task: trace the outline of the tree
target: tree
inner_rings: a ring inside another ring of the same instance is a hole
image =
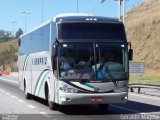
[[[16,33],[16,38],[19,38],[20,36],[21,34],[22,36],[23,32],[21,28],[20,27]]]
[[[3,41],[9,40],[11,37],[11,32],[3,30],[0,30],[0,40]]]

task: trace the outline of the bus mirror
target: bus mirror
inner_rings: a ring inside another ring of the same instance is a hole
[[[18,40],[18,45],[21,46],[21,39]]]
[[[58,42],[56,40],[52,47],[52,55],[56,57],[58,52]]]
[[[128,56],[130,61],[134,60],[133,59],[133,49],[129,49],[129,53]]]
[[[52,55],[55,56],[56,56],[57,52],[57,48],[56,44],[54,44],[52,50]]]

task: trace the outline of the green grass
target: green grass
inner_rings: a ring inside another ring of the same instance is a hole
[[[134,75],[130,76],[130,78],[129,83],[138,83],[136,82],[141,83],[147,83],[160,84],[160,75],[159,77],[151,76],[143,76]]]

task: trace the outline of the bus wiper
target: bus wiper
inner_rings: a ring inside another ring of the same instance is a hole
[[[86,71],[86,70],[90,64],[93,58],[94,57],[90,57],[85,66],[85,67],[81,73],[81,75],[79,79],[80,82],[84,82],[82,80],[84,79],[82,79],[84,75],[84,74]]]
[[[109,80],[113,81],[111,82],[117,82],[115,81],[114,80],[114,79],[109,69],[108,68],[109,65],[108,62],[105,70],[108,74],[109,76]]]
[[[114,82],[113,79],[114,79],[109,69],[108,68],[109,64],[107,63],[106,67],[105,72],[107,72],[109,76],[109,81],[110,79],[113,83]],[[106,63],[105,62],[101,64],[97,71],[101,71],[105,65]]]

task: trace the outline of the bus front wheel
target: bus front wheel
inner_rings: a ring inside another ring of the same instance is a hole
[[[32,95],[27,92],[27,89],[26,82],[24,82],[24,88],[25,98],[27,99],[31,99],[32,97]]]
[[[56,110],[56,106],[54,102],[50,101],[48,101],[49,106],[50,110]]]
[[[48,85],[46,83],[45,88],[45,96],[48,103],[48,105],[50,109],[51,110],[55,110],[57,108],[57,104],[51,101],[50,99],[50,95]]]
[[[56,110],[58,105],[55,103],[51,101],[50,100],[50,96],[48,92],[48,103],[50,110]]]

